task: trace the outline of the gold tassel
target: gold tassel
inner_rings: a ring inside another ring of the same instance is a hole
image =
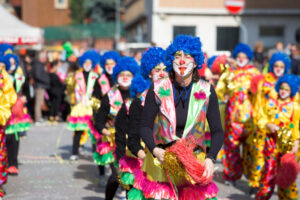
[[[291,150],[293,146],[293,142],[294,142],[292,139],[292,132],[289,128],[283,127],[282,127],[278,130],[277,135],[277,145],[280,153],[283,154],[284,154]]]

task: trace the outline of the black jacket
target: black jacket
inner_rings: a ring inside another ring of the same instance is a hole
[[[50,85],[50,80],[48,72],[45,69],[45,65],[42,63],[38,61],[34,61],[32,67],[33,67],[32,72],[32,73],[34,80],[34,88],[39,88],[48,89]]]

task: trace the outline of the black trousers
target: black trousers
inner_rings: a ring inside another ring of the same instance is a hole
[[[18,139],[17,141],[15,134],[8,134],[10,135],[6,135],[6,144],[7,148],[8,164],[9,168],[11,166],[16,166],[14,167],[18,168],[18,161],[19,143],[20,143]]]
[[[83,132],[84,131],[75,131],[73,137],[73,142],[72,151],[72,155],[78,155],[79,153],[80,142],[81,136]]]
[[[108,178],[106,187],[105,192],[105,200],[113,200],[114,197],[119,185],[118,179],[118,175],[117,170],[114,165],[115,164],[110,164],[110,166],[112,173],[109,178]]]
[[[104,175],[105,171],[105,167],[100,165],[98,165],[99,175],[102,176]],[[96,145],[94,144],[92,144],[92,148],[93,154],[96,150]]]
[[[51,104],[50,112],[50,116],[58,116],[60,110],[60,106],[62,101],[62,98],[63,94],[57,93],[59,94],[54,94],[50,96]]]

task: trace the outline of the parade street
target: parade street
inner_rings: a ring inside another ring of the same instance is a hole
[[[42,126],[38,126],[32,125],[32,129],[28,133],[26,137],[21,138],[20,144],[19,161],[19,176],[9,176],[7,184],[3,185],[6,192],[4,199],[11,200],[62,200],[66,199],[81,200],[91,200],[104,199],[104,188],[100,183],[96,166],[92,160],[91,145],[89,140],[85,147],[81,152],[80,160],[76,162],[69,162],[69,158],[72,144],[72,133],[66,129],[66,124],[62,123],[56,126],[51,126],[46,124]],[[224,185],[221,174],[222,168],[221,164],[217,164],[218,169],[215,175],[215,181],[219,188],[218,199],[223,200],[227,199],[234,200],[246,200],[251,199],[244,193],[248,191],[247,182],[245,179],[239,181],[236,187],[231,187]],[[277,192],[275,192],[271,200],[277,199]],[[298,176],[298,187],[300,183],[300,179]]]

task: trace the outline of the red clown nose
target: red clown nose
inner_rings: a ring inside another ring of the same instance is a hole
[[[180,60],[180,65],[186,64],[185,63],[185,61],[184,60]]]

